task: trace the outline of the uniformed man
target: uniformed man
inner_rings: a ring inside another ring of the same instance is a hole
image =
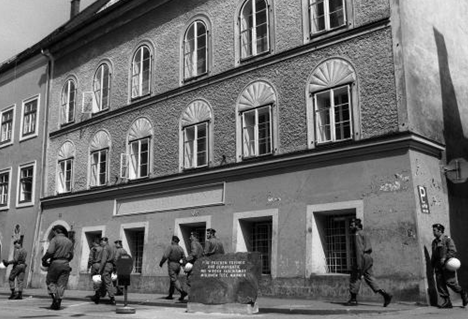
[[[216,230],[212,228],[208,228],[206,233],[207,237],[205,244],[204,252],[204,256],[210,256],[218,254],[224,254],[224,248],[222,242],[217,238],[216,237],[215,232],[216,234]]]
[[[393,296],[384,290],[380,289],[373,274],[373,259],[371,255],[372,251],[370,240],[366,233],[363,230],[363,226],[360,219],[353,219],[350,224],[350,230],[354,233],[355,243],[355,263],[353,266],[350,278],[349,288],[351,296],[350,300],[346,304],[349,306],[357,306],[357,294],[359,293],[362,277],[373,291],[374,293],[378,293],[382,295],[384,299],[383,307],[387,307],[390,303]]]
[[[111,276],[114,269],[114,259],[115,253],[114,249],[109,245],[107,237],[102,237],[100,243],[102,248],[103,248],[101,257],[101,261],[99,267],[99,273],[101,276],[102,283],[105,287],[109,296],[111,304],[115,304],[114,289]],[[100,301],[100,295],[95,295],[92,299],[97,305]]]
[[[193,265],[194,263],[195,265],[196,259],[197,260],[203,256],[203,248],[199,241],[199,236],[197,232],[191,232],[190,236],[191,246],[190,252],[185,260]],[[190,286],[190,277],[192,273],[192,270],[186,272],[187,274],[187,285]]]
[[[7,261],[3,260],[4,265],[7,266],[11,264],[13,267],[10,273],[9,279],[9,283],[11,294],[8,299],[22,299],[22,294],[24,285],[24,281],[26,265],[26,260],[27,254],[26,250],[22,246],[22,241],[19,239],[14,241],[14,247],[13,260]],[[15,281],[16,279],[17,288],[15,294]]]
[[[90,272],[91,278],[96,275],[100,275],[99,271],[101,262],[102,253],[103,249],[100,244],[101,238],[97,236],[93,241],[93,245],[90,250],[88,261],[88,268],[90,268]],[[101,297],[105,296],[106,292],[105,287],[102,283],[97,283],[93,281],[93,289],[96,295],[92,297],[92,300],[96,299],[96,296]]]
[[[433,234],[435,238],[432,243],[432,252],[431,263],[435,273],[437,287],[438,293],[442,300],[442,303],[437,306],[440,308],[453,308],[450,298],[450,295],[447,287],[450,287],[455,292],[461,295],[463,308],[468,304],[468,293],[462,289],[457,280],[456,271],[453,271],[446,269],[445,264],[450,258],[458,256],[454,241],[448,236],[444,234],[445,227],[438,223],[433,225],[432,224]]]
[[[49,294],[54,299],[50,308],[54,310],[60,310],[60,308],[63,296],[68,283],[69,276],[71,269],[68,263],[74,258],[74,251],[73,242],[68,237],[68,232],[64,226],[60,225],[56,225],[52,229],[54,236],[50,242],[46,253],[42,258],[42,262],[43,266],[48,267],[46,282]]]
[[[117,265],[117,261],[122,255],[126,255],[128,254],[126,250],[122,247],[122,242],[121,240],[117,240],[114,242],[115,248],[114,265]],[[116,289],[116,291],[115,295],[119,295],[117,296],[123,295],[122,288],[118,285],[117,281],[115,281],[113,282]],[[114,269],[114,273],[116,270],[117,269]]]
[[[187,296],[187,292],[183,288],[178,278],[179,272],[180,274],[181,264],[180,266],[181,261],[185,260],[185,254],[182,248],[178,244],[180,240],[177,236],[173,236],[171,241],[171,245],[167,247],[161,260],[158,266],[162,267],[166,260],[168,261],[168,273],[170,281],[170,285],[168,297],[164,298],[169,300],[173,299],[173,294],[176,288],[180,292],[180,296],[179,301],[183,301],[186,296]]]

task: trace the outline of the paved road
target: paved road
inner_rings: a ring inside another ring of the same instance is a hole
[[[151,306],[139,304],[131,304],[136,310],[136,314],[116,314],[114,305],[104,304],[95,305],[93,302],[72,300],[64,300],[62,304],[62,310],[55,311],[48,309],[51,303],[48,299],[30,297],[22,300],[16,300],[0,299],[0,319],[53,318],[73,318],[96,319],[116,318],[145,319],[157,319],[161,318],[176,319],[237,319],[250,318],[261,319],[265,318],[286,319],[303,319],[310,318],[311,315],[274,313],[261,313],[249,316],[247,315],[236,315],[212,313],[208,314],[202,313],[187,313],[184,308]],[[366,319],[371,318],[394,319],[468,319],[468,310],[460,307],[456,307],[452,309],[439,309],[432,307],[416,307],[410,310],[373,314],[360,314],[320,315],[320,318],[333,319]]]

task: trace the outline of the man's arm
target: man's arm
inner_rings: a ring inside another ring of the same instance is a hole
[[[161,259],[160,263],[159,264],[160,267],[162,267],[164,263],[165,263],[169,256],[171,252],[171,246],[168,246],[165,251],[162,258]]]

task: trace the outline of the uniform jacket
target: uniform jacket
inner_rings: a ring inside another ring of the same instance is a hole
[[[357,230],[355,234],[355,241],[356,263],[357,269],[365,270],[366,269],[368,265],[368,261],[366,260],[370,259],[370,255],[372,251],[371,243],[369,238],[366,233],[362,230]]]
[[[115,264],[114,263],[115,250],[108,244],[104,245],[106,246],[103,246],[101,258],[100,267],[99,272],[102,273],[107,263]]]
[[[53,260],[61,259],[62,260],[67,260],[69,261],[73,259],[74,255],[73,246],[73,242],[62,233],[57,233],[52,239],[49,244],[46,254],[44,255],[43,260],[47,260],[49,258]]]
[[[204,253],[205,256],[209,256],[219,254],[224,254],[224,248],[222,243],[218,238],[214,237],[211,238],[206,240],[205,246]]]
[[[165,264],[163,263],[167,260],[170,262],[174,262],[179,263],[181,259],[185,259],[185,254],[183,249],[177,244],[174,244],[174,243],[167,247],[162,258],[160,262],[160,265]]]
[[[195,261],[203,256],[203,248],[199,241],[196,239],[195,239],[191,241],[191,250],[187,257],[187,262],[191,262],[193,264]]]
[[[27,253],[25,249],[22,246],[21,248],[15,249],[14,252],[13,256],[13,260],[9,261],[8,260],[8,264],[17,265],[25,264],[26,262]]]
[[[440,268],[444,266],[446,260],[452,257],[456,257],[457,252],[454,241],[447,235],[443,235],[439,238],[435,238],[432,243],[432,252],[431,263],[434,268]]]
[[[93,246],[90,250],[90,252],[88,260],[88,267],[90,267],[95,263],[100,263],[101,261],[102,254],[103,248],[100,246]]]

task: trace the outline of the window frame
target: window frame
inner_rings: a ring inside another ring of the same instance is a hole
[[[109,166],[110,168],[109,162],[110,158],[109,157],[110,149],[108,148],[104,148],[102,149],[94,150],[90,152],[90,172],[89,185],[91,188],[94,187],[99,187],[107,185],[109,182]],[[105,182],[103,183],[97,182],[99,183],[96,183],[95,179],[93,184],[93,168],[94,166],[98,167],[97,181],[100,181],[100,177],[102,173],[99,168],[101,167],[102,163],[101,158],[102,160],[102,152],[105,152],[106,157],[105,166]],[[98,154],[98,162],[95,166],[94,164],[94,155]]]
[[[122,244],[123,248],[127,251],[129,255],[131,255],[134,263],[133,266],[132,275],[137,275],[141,276],[146,275],[143,271],[145,268],[146,259],[148,258],[148,251],[147,253],[148,245],[148,234],[149,224],[146,220],[145,222],[138,222],[125,224],[121,224],[120,229],[120,237],[118,237],[122,239]],[[143,245],[141,261],[141,272],[135,272],[135,264],[137,261],[133,253],[133,249],[131,249],[131,239],[128,234],[136,231],[143,231],[144,234],[143,239]]]
[[[265,4],[266,18],[266,33],[265,37],[267,42],[267,49],[261,52],[257,52],[258,39],[256,30],[259,26],[256,22],[257,11],[256,10],[256,0],[245,0],[242,4],[238,12],[237,19],[238,32],[237,37],[239,60],[238,58],[239,63],[262,55],[272,53],[272,45],[274,42],[272,36],[272,22],[273,20],[270,3],[266,0],[263,0]],[[253,20],[252,21],[252,25],[248,25],[245,30],[243,27],[243,21],[247,21],[244,18],[244,11],[250,3],[251,7]],[[248,44],[252,54],[244,56],[244,50],[243,39],[242,39],[244,32],[250,32],[251,30],[250,40]]]
[[[183,145],[183,170],[194,169],[203,167],[207,167],[209,164],[210,132],[210,119],[205,121],[184,126],[182,129]],[[198,162],[198,147],[199,143],[198,132],[198,127],[204,124],[205,132],[205,143],[204,141],[205,148],[205,163],[200,165]],[[187,129],[194,128],[194,134],[191,157],[192,157],[192,162],[190,166],[187,165],[186,147],[187,141]]]
[[[151,136],[148,136],[132,140],[128,142],[127,163],[127,178],[131,180],[135,180],[149,177],[151,173],[151,140],[152,140]],[[147,140],[148,149],[147,152],[147,174],[144,176],[141,175],[141,159],[140,161],[141,155],[141,141]],[[131,165],[132,153],[133,147],[131,146],[135,143],[138,143],[138,160],[136,164],[136,171],[132,173],[136,176],[131,177]]]
[[[21,121],[21,125],[20,142],[28,139],[34,138],[38,136],[39,125],[40,99],[40,95],[37,95],[22,101],[24,102],[22,104]],[[33,130],[25,134],[24,131],[25,126],[27,123],[27,118],[31,118],[29,117],[33,115],[33,119],[29,122],[29,126],[33,126]],[[27,105],[35,102],[35,111],[29,111],[26,115],[26,109]]]
[[[208,74],[210,71],[210,60],[211,44],[210,26],[209,21],[205,18],[199,17],[191,21],[188,26],[185,30],[182,41],[182,51],[181,49],[182,57],[182,82],[188,82],[195,79]],[[199,49],[198,40],[200,37],[197,32],[198,31],[197,24],[202,24],[205,29],[205,40],[204,61],[204,65],[205,71],[198,73],[198,53]],[[194,71],[192,75],[187,75],[187,50],[186,50],[188,43],[187,37],[189,32],[193,26],[194,32],[194,47],[192,51],[190,51],[193,55],[191,59],[192,61],[191,65]]]
[[[106,227],[104,224],[99,226],[92,226],[82,227],[81,236],[81,256],[79,270],[80,273],[88,273],[88,260],[93,241],[91,240],[95,237],[105,237],[105,233]]]
[[[74,158],[72,157],[71,157],[63,159],[57,161],[57,185],[56,189],[58,194],[70,193],[73,189],[74,177]],[[68,172],[67,168],[67,164],[71,165],[70,166],[69,175],[69,179],[67,179],[68,174],[66,173]],[[63,180],[63,184],[59,181]],[[66,165],[62,167],[62,164]],[[63,176],[63,179],[60,178]],[[62,169],[65,168],[65,170]]]
[[[112,82],[112,76],[111,65],[106,62],[102,62],[98,67],[94,75],[93,80],[93,93],[95,97],[96,103],[96,108],[93,112],[93,114],[99,113],[103,111],[108,110],[110,107],[111,88]],[[107,92],[106,105],[103,105],[103,97],[104,93],[102,92]],[[107,83],[104,83],[105,77],[105,71],[107,71]]]
[[[242,156],[242,159],[246,159],[253,158],[270,155],[274,153],[273,138],[273,108],[274,104],[267,104],[255,108],[251,108],[246,110],[240,111],[241,125]],[[264,153],[260,154],[259,147],[260,143],[259,130],[260,123],[259,122],[259,111],[263,109],[268,109],[269,120],[268,123],[268,130],[269,134],[268,138],[269,142],[269,151]],[[246,127],[245,122],[246,124],[245,116],[246,118],[246,113],[251,113],[254,112],[254,116],[255,122],[253,126],[254,142],[254,151],[253,155],[246,155],[245,132]]]
[[[137,47],[132,56],[130,70],[130,101],[136,100],[142,98],[151,94],[152,87],[153,69],[153,51],[150,45],[146,44],[142,44]],[[143,92],[144,79],[144,75],[145,71],[143,67],[145,62],[144,57],[144,49],[148,50],[149,59],[147,59],[149,64],[147,69],[148,75],[147,82],[148,80],[148,86],[147,91]],[[138,73],[135,73],[135,60],[140,54],[139,69]],[[138,82],[137,89],[138,87],[138,93],[134,95],[134,84],[136,78]]]
[[[0,170],[0,211],[4,210],[8,210],[10,207],[11,192],[12,176],[12,167],[11,167]],[[8,176],[8,182],[4,183],[1,178],[4,174]],[[4,197],[6,197],[5,202],[6,203],[2,203]],[[4,193],[4,189],[6,183],[6,193],[5,191]]]
[[[15,122],[15,105],[13,105],[6,108],[0,112],[0,144],[0,148],[8,146],[13,144],[14,142]],[[10,123],[11,121],[11,126],[9,131],[10,133],[10,138],[4,141],[1,140],[3,137],[3,128],[5,123]],[[12,115],[11,120],[9,120],[4,122],[3,120],[4,114],[8,113],[12,111]]]
[[[36,161],[28,163],[19,165],[18,167],[17,184],[17,193],[16,206],[19,207],[24,207],[33,206],[35,202],[35,194],[36,172]],[[21,197],[23,193],[21,189],[22,189],[22,170],[27,169],[30,168],[33,170],[31,178],[32,179],[31,184],[31,200],[29,201],[21,200]]]
[[[71,124],[75,122],[77,102],[77,93],[78,95],[77,86],[77,82],[72,78],[68,78],[62,88],[61,97],[61,119],[60,123],[62,126]],[[72,91],[74,99],[75,100],[71,101]],[[71,84],[73,84],[74,88],[71,88]],[[69,109],[72,108],[72,110]],[[71,114],[71,119],[70,117]]]

